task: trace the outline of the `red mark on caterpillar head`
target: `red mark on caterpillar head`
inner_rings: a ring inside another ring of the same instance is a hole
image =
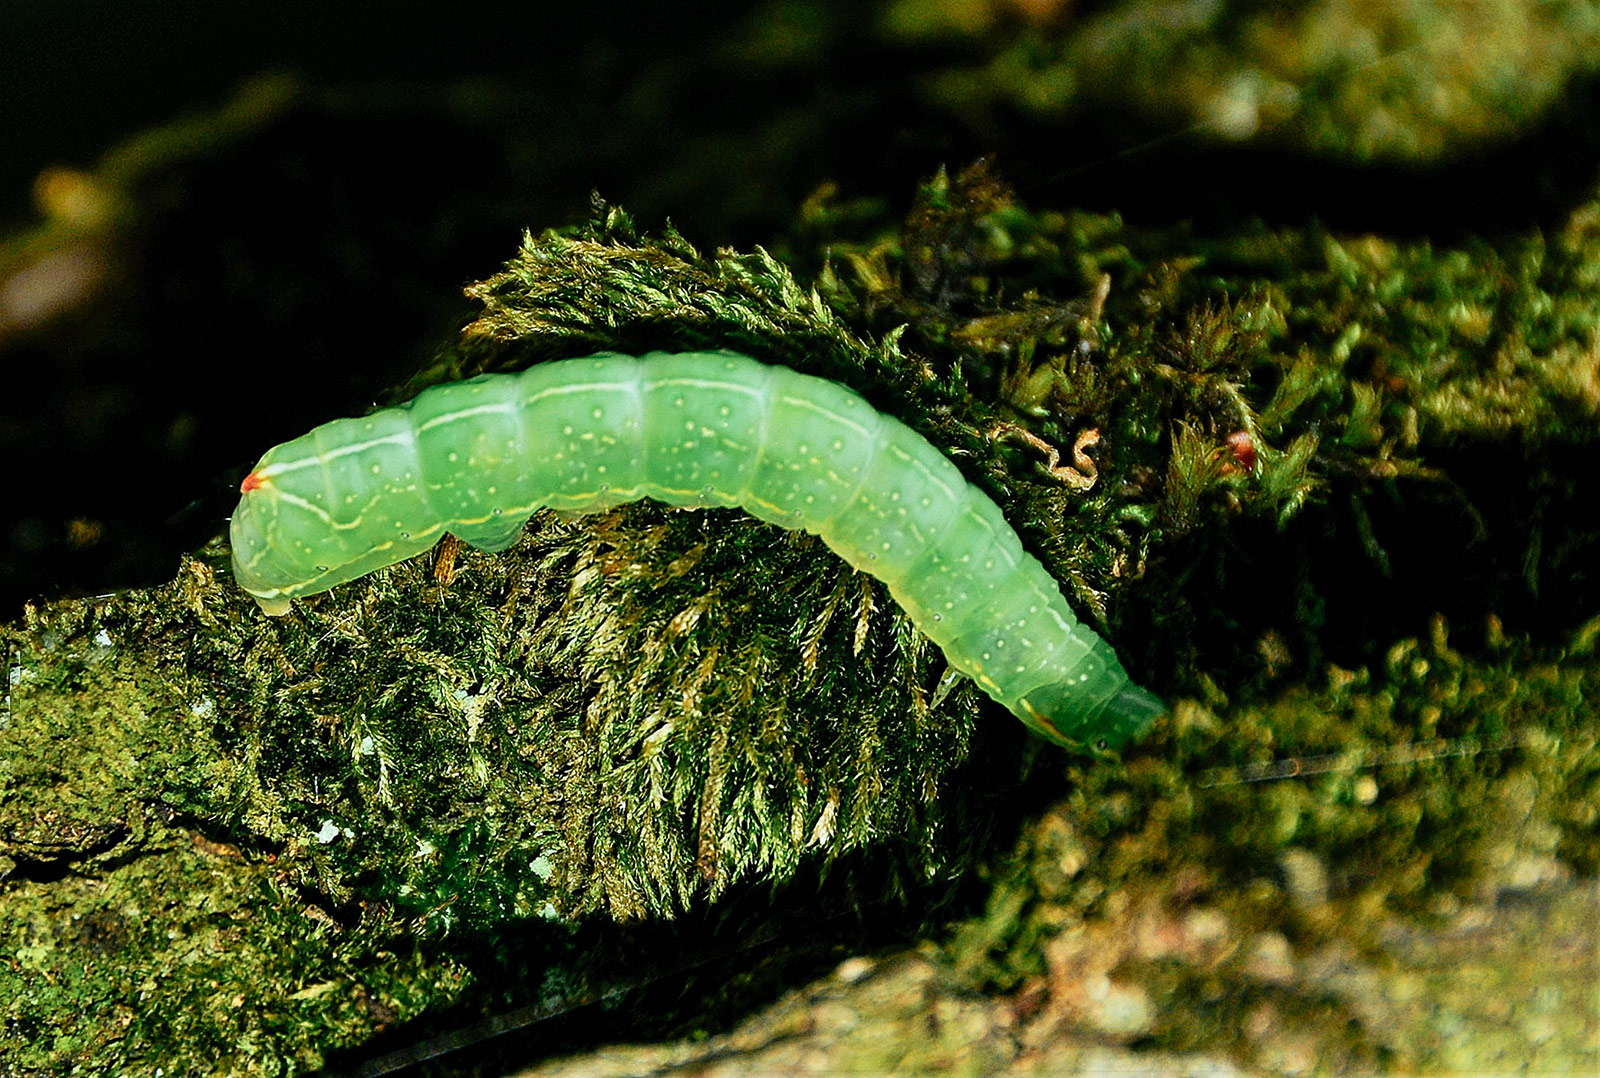
[[[264,485],[267,481],[258,473],[253,471],[245,477],[241,484],[240,489],[240,493],[248,493]]]

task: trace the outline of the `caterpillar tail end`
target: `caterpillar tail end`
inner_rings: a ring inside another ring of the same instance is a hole
[[[1168,706],[1157,696],[1145,689],[1129,682],[1106,705],[1102,715],[1103,730],[1102,735],[1110,747],[1120,747],[1143,733],[1155,719],[1169,712]]]
[[[1167,713],[1169,709],[1156,695],[1130,682],[1126,682],[1115,694],[1098,706],[1085,710],[1073,706],[1063,699],[1062,687],[1058,685],[1046,686],[1021,700],[1017,713],[1030,728],[1048,740],[1063,745],[1118,750],[1143,733],[1156,718]]]

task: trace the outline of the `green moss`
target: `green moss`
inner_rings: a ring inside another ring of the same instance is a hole
[[[903,43],[945,46],[944,61],[922,79],[926,96],[976,125],[989,125],[1004,106],[1057,123],[1098,108],[1112,116],[1132,115],[1181,137],[1217,142],[1268,141],[1347,160],[1433,160],[1524,131],[1552,107],[1573,77],[1593,70],[1600,21],[1587,4],[1504,1],[1475,5],[1468,16],[1452,0],[1412,0],[1381,4],[1325,4],[1296,9],[1245,2],[1187,4],[1158,0],[1124,0],[1092,6],[1014,4],[1000,0],[897,0],[883,17],[886,36]]]
[[[1531,1016],[1496,1011],[1489,999],[1583,992],[1581,955],[1552,968],[1536,943],[1493,938],[1463,951],[1458,932],[1430,938],[1427,926],[1466,906],[1573,874],[1592,878],[1600,862],[1593,804],[1600,771],[1592,704],[1600,679],[1592,654],[1553,663],[1524,644],[1502,644],[1493,659],[1468,659],[1452,649],[1438,626],[1431,640],[1402,640],[1379,672],[1330,670],[1323,687],[1293,689],[1263,706],[1231,709],[1225,723],[1206,708],[1182,705],[1169,740],[1150,745],[1120,766],[1070,767],[1059,778],[1071,793],[1026,828],[1013,855],[1004,859],[984,916],[965,922],[946,944],[950,961],[971,983],[1009,991],[1042,978],[1083,977],[1069,956],[1101,946],[1103,968],[1148,996],[1161,1018],[1146,1033],[1153,1048],[1215,1052],[1262,1066],[1254,1035],[1228,1016],[1269,1008],[1274,1024],[1310,1039],[1321,1062],[1418,1070],[1468,1068],[1493,1058]],[[1347,984],[1294,972],[1266,976],[1251,940],[1283,938],[1292,956],[1345,955]],[[1470,1036],[1446,1038],[1411,1003],[1464,1008]],[[1410,931],[1401,969],[1362,969],[1356,956],[1396,952],[1396,934]],[[1580,1040],[1568,1030],[1537,1048],[1538,1059],[1567,1059]],[[1565,1021],[1579,1000],[1547,1000],[1548,1023]],[[1470,988],[1450,984],[1450,968],[1489,977]]]
[[[13,684],[0,732],[0,865],[5,916],[0,918],[0,1049],[17,1073],[155,1073],[159,1070],[274,1075],[317,1066],[332,1047],[359,1042],[458,993],[467,977],[455,962],[427,958],[391,924],[352,933],[297,893],[271,855],[204,837],[204,831],[174,825],[183,784],[218,776],[231,765],[218,755],[205,696],[186,696],[184,685],[155,677],[122,642],[86,619],[86,606],[71,603],[30,648],[14,653]],[[381,944],[387,960],[372,960]]]

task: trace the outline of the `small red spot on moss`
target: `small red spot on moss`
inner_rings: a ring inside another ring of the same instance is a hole
[[[1234,462],[1247,471],[1253,471],[1255,467],[1257,458],[1256,449],[1250,434],[1242,429],[1231,433],[1226,437],[1225,442],[1231,452]]]

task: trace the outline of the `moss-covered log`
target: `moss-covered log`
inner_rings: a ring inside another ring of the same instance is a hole
[[[730,512],[680,513],[642,504],[584,521],[541,516],[505,556],[440,549],[264,620],[226,578],[221,548],[201,552],[164,588],[37,607],[3,634],[9,691],[0,725],[0,1057],[13,1073],[292,1072],[512,1012],[534,1019],[591,1000],[634,1033],[707,1031],[799,973],[751,954],[790,939],[813,965],[839,940],[879,947],[950,911],[965,879],[989,894],[943,943],[938,976],[983,993],[1030,1037],[1081,1026],[1174,1051],[1287,1067],[1239,1030],[1294,1029],[1311,1059],[1423,1069],[1457,1060],[1417,1031],[1386,1029],[1368,994],[1326,995],[1312,969],[1439,917],[1596,874],[1595,609],[1592,451],[1600,402],[1600,210],[1586,204],[1560,229],[1449,247],[1293,229],[1204,238],[1026,206],[981,166],[927,183],[904,221],[819,197],[774,251],[699,253],[677,234],[642,235],[612,206],[578,229],[530,236],[503,273],[471,289],[484,310],[441,364],[408,386],[596,350],[726,346],[848,382],[934,440],[1000,501],[1034,550],[1146,681],[1176,704],[1173,719],[1119,761],[1044,751],[968,686],[943,682],[941,661],[879,589],[806,540]],[[1571,1021],[1578,970],[1546,993],[1551,1060],[1579,1059],[1592,1028]],[[664,983],[692,992],[623,1009],[619,992]],[[566,1027],[537,1050],[599,1039]]]

